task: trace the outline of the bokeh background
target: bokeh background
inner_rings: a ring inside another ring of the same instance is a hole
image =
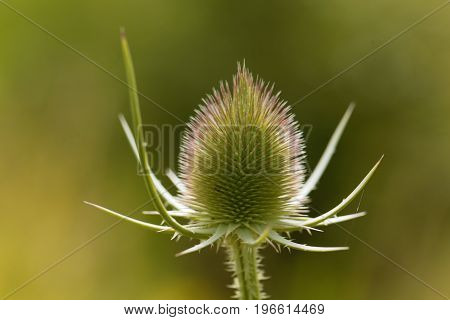
[[[178,258],[173,255],[193,243],[186,240],[177,242],[127,223],[122,223],[100,234],[118,220],[81,203],[89,200],[126,213],[147,200],[144,184],[136,174],[136,165],[117,120],[117,113],[129,113],[126,87],[1,2],[0,7],[0,200],[0,296],[4,296],[98,234],[95,240],[8,298],[15,299],[226,299],[231,295],[229,274],[223,270],[224,254],[213,250]],[[314,125],[307,144],[309,163],[315,164],[349,102],[356,101],[357,107],[331,163],[317,190],[312,195],[314,206],[322,211],[332,207],[348,194],[381,155],[385,153],[385,160],[365,191],[360,206],[370,215],[342,225],[366,245],[334,225],[321,234],[296,236],[298,241],[316,245],[350,245],[351,251],[325,254],[264,250],[266,273],[272,278],[264,283],[268,293],[276,299],[439,299],[443,297],[388,260],[384,255],[445,295],[450,297],[450,5],[313,95],[292,107],[299,122]],[[247,67],[267,80],[275,82],[284,99],[294,102],[438,6],[444,0],[388,1],[164,1],[48,0],[42,1],[8,0],[9,4],[118,77],[124,78],[118,34],[119,26],[125,26],[132,49],[141,92],[186,122],[202,98],[221,80],[230,80],[238,61],[246,60]],[[141,100],[145,122],[151,124],[179,124],[178,120],[146,100]],[[352,213],[358,204],[356,200],[345,212]]]

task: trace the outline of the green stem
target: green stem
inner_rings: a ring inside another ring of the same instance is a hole
[[[260,258],[258,254],[259,247],[250,246],[239,241],[235,241],[229,244],[229,256],[230,260],[229,262],[236,277],[235,281],[236,295],[239,299],[247,300],[256,299],[254,300],[262,299],[263,297],[261,281],[263,277],[259,268],[260,266]]]

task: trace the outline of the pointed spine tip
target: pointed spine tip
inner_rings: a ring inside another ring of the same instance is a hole
[[[346,111],[344,115],[345,116],[343,117],[348,119],[345,121],[349,121],[348,120],[352,114],[356,106],[356,103],[352,101],[348,106]]]
[[[383,154],[378,161],[375,166],[378,167],[378,166],[382,161],[384,158],[384,154]]]
[[[119,31],[120,37],[123,41],[124,40],[126,39],[126,34],[125,29],[124,27],[120,27]]]

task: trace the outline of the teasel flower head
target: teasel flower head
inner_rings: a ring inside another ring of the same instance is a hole
[[[365,212],[337,216],[363,189],[380,163],[381,158],[351,193],[332,209],[315,217],[308,216],[309,194],[317,185],[329,162],[353,110],[354,104],[350,105],[337,127],[317,165],[307,178],[305,167],[305,147],[300,127],[286,102],[280,99],[280,94],[274,92],[273,85],[266,84],[258,77],[254,78],[245,65],[239,65],[231,86],[222,81],[219,88],[205,98],[189,122],[183,137],[179,159],[179,176],[170,170],[166,171],[168,176],[178,190],[177,194],[173,194],[156,178],[151,169],[145,144],[135,74],[126,38],[122,32],[121,40],[129,88],[131,109],[133,123],[132,130],[122,114],[119,119],[133,151],[144,172],[144,180],[156,210],[143,213],[161,216],[163,224],[159,225],[145,222],[92,203],[87,203],[117,217],[153,230],[173,234],[174,240],[184,236],[201,241],[177,255],[182,255],[198,251],[212,245],[225,247],[228,253],[228,267],[234,276],[235,297],[243,299],[260,299],[266,297],[262,289],[261,280],[265,279],[262,271],[260,249],[267,244],[278,251],[283,247],[302,251],[321,252],[346,250],[348,247],[319,247],[296,243],[291,238],[294,232],[306,231],[310,233],[328,225],[342,222],[364,216]]]
[[[260,79],[255,79],[244,66],[239,65],[231,89],[227,83],[221,83],[220,90],[214,90],[212,95],[207,97],[191,119],[183,138],[179,160],[181,180],[185,187],[180,199],[185,205],[195,208],[199,216],[193,215],[192,220],[213,228],[223,224],[235,230],[245,229],[250,232],[270,224],[274,224],[285,218],[302,216],[304,199],[294,199],[304,182],[305,171],[303,161],[303,140],[299,126],[286,105],[273,90]]]

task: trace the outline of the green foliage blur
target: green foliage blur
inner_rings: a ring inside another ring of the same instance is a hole
[[[81,249],[9,298],[14,299],[227,299],[231,294],[229,273],[224,272],[224,252],[211,249],[175,259],[174,254],[194,244],[189,240],[170,241],[167,235],[154,233],[126,223],[115,224],[118,220],[81,203],[87,200],[127,213],[147,200],[144,183],[136,173],[136,163],[118,124],[117,115],[124,112],[129,118],[127,87],[69,48],[74,48],[122,80],[124,75],[119,39],[119,26],[125,26],[134,57],[140,91],[163,107],[141,99],[145,123],[179,125],[178,120],[162,108],[186,122],[203,97],[222,80],[230,80],[238,62],[244,60],[252,72],[275,84],[284,99],[293,103],[438,6],[443,0],[393,1],[166,1],[47,0],[43,1],[7,0],[9,4],[53,34],[48,34],[0,2],[0,138],[0,296],[4,296],[75,249]],[[342,225],[349,233],[335,225],[322,233],[295,235],[298,242],[313,245],[350,246],[350,251],[319,254],[287,251],[277,254],[269,247],[264,251],[266,270],[271,279],[265,282],[266,291],[274,299],[441,299],[440,295],[416,279],[411,274],[450,297],[450,9],[450,5],[292,108],[298,120],[313,127],[307,142],[308,162],[313,167],[350,101],[356,101],[357,106],[334,157],[319,186],[312,194],[312,205],[322,211],[334,206],[346,196],[384,153],[386,158],[365,191],[359,208],[370,213],[365,217]],[[345,212],[354,213],[358,205],[356,200]]]

